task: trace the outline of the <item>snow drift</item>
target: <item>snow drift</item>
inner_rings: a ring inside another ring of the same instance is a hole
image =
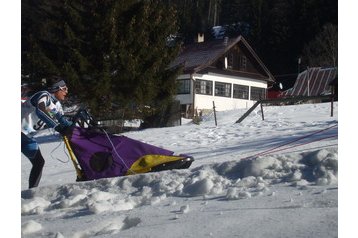
[[[314,143],[297,144],[301,146],[259,156],[250,156],[331,126],[337,123],[336,119],[328,116],[329,104],[295,106],[266,108],[266,120],[262,121],[259,113],[251,115],[243,124],[232,124],[238,117],[238,111],[218,113],[219,127],[214,127],[209,117],[200,125],[187,124],[180,127],[152,129],[128,133],[130,137],[172,149],[176,148],[192,153],[197,159],[190,169],[141,174],[82,182],[74,182],[75,174],[70,164],[60,164],[55,160],[47,160],[43,181],[37,189],[22,189],[21,196],[22,237],[169,237],[298,237],[337,237],[338,175],[338,157],[337,138],[331,136],[337,133],[337,127],[325,131],[323,135],[316,135],[311,139]],[[63,157],[58,149],[54,150],[58,142],[44,143],[40,147],[49,153]],[[22,182],[26,186],[26,172]],[[28,165],[23,162],[23,172]]]

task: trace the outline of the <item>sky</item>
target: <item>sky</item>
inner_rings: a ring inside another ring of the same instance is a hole
[[[123,134],[134,139],[171,150],[178,154],[185,153],[193,156],[195,160],[189,169],[135,175],[84,182],[75,182],[75,170],[58,135],[47,129],[38,135],[42,152],[47,157],[42,179],[38,188],[27,190],[30,163],[21,155],[21,223],[22,237],[227,237],[300,237],[336,237],[338,233],[338,103],[334,103],[334,116],[330,118],[330,103],[287,106],[264,106],[265,120],[262,121],[260,109],[255,110],[241,124],[235,122],[247,109],[218,112],[216,127],[213,115],[206,116],[199,126],[186,120],[182,126],[128,132]]]

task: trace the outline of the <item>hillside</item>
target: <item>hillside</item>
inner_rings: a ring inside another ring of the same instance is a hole
[[[181,153],[191,154],[196,159],[189,169],[137,175],[86,182],[75,182],[75,172],[58,137],[47,130],[39,135],[40,146],[46,159],[42,180],[38,188],[27,191],[27,179],[31,165],[22,154],[21,209],[22,237],[323,237],[338,237],[338,103],[334,105],[334,117],[330,117],[330,103],[289,106],[264,107],[265,121],[261,121],[261,115],[258,110],[253,113],[240,124],[234,123],[246,110],[218,112],[218,126],[215,126],[213,116],[207,116],[199,126],[189,122],[179,127],[152,129],[125,133],[126,136]]]

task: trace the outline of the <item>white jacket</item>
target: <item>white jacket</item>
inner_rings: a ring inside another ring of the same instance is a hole
[[[26,101],[21,103],[21,132],[27,135],[34,135],[38,131],[45,128],[45,124],[47,127],[54,128],[60,124],[64,125],[68,125],[72,124],[63,117],[63,111],[61,103],[55,97],[55,96],[46,91],[41,91],[36,93]],[[42,103],[44,102],[45,108],[38,107]]]

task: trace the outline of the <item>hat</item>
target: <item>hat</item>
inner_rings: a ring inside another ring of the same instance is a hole
[[[54,93],[59,90],[63,87],[66,87],[66,84],[63,78],[58,76],[53,76],[47,80],[47,86],[48,90],[50,93]]]

